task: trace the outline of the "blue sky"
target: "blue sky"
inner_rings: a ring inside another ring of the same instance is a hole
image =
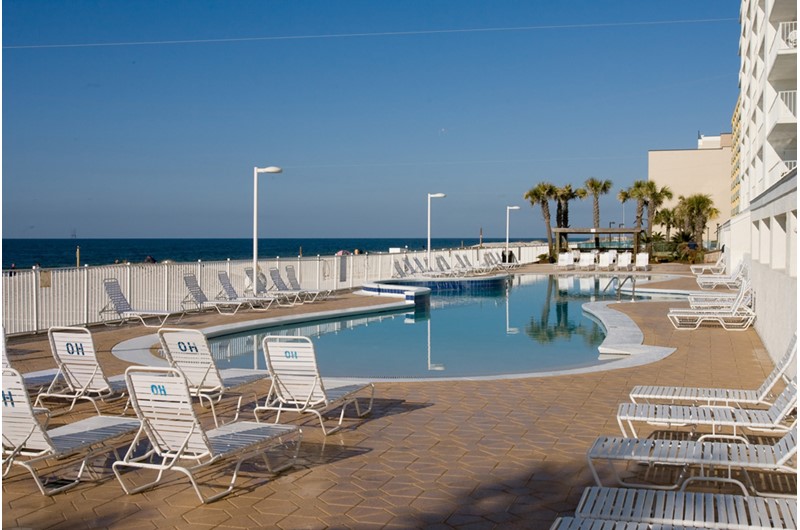
[[[434,200],[433,237],[476,237],[481,227],[486,237],[504,237],[506,205],[523,206],[512,214],[511,238],[543,236],[541,213],[521,198],[525,191],[542,180],[579,186],[590,176],[613,180],[615,191],[601,202],[602,225],[621,221],[622,209],[615,192],[647,176],[647,150],[695,148],[698,131],[710,136],[728,131],[738,91],[738,3],[712,0],[574,2],[437,0],[383,1],[37,1],[5,0],[2,7],[3,52],[2,237],[90,237],[250,237],[252,233],[252,166],[280,165],[285,173],[260,177],[260,236],[265,237],[425,237],[427,192],[445,192],[448,198]],[[591,225],[591,200],[571,205],[571,226]],[[629,225],[634,207],[625,207]]]

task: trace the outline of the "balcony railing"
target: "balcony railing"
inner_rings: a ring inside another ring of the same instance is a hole
[[[797,120],[797,90],[792,90],[788,91],[779,91],[769,111],[769,132],[778,124],[796,124]]]

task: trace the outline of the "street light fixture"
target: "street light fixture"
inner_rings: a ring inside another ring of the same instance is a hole
[[[447,195],[443,193],[427,193],[428,200],[427,219],[427,253],[428,269],[432,271],[431,252],[431,198],[443,198]]]
[[[505,250],[506,258],[507,262],[510,262],[509,255],[509,234],[510,212],[512,210],[518,210],[521,208],[518,206],[507,206],[506,211],[507,209],[506,222],[506,246]]]
[[[257,266],[258,256],[258,229],[257,225],[258,221],[258,175],[266,173],[282,173],[282,169],[276,166],[262,167],[254,167],[253,176],[254,185],[253,200],[253,284],[252,288],[254,295],[258,295],[258,270]]]

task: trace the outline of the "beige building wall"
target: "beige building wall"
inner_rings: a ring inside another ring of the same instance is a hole
[[[698,142],[700,148],[688,150],[652,150],[648,152],[648,180],[653,181],[660,187],[667,186],[671,189],[674,195],[673,199],[665,203],[663,207],[671,208],[677,205],[679,196],[687,196],[697,194],[707,194],[712,198],[714,205],[720,212],[719,217],[709,222],[711,240],[717,240],[716,224],[723,225],[731,216],[731,134],[724,134],[719,137],[702,137]]]

